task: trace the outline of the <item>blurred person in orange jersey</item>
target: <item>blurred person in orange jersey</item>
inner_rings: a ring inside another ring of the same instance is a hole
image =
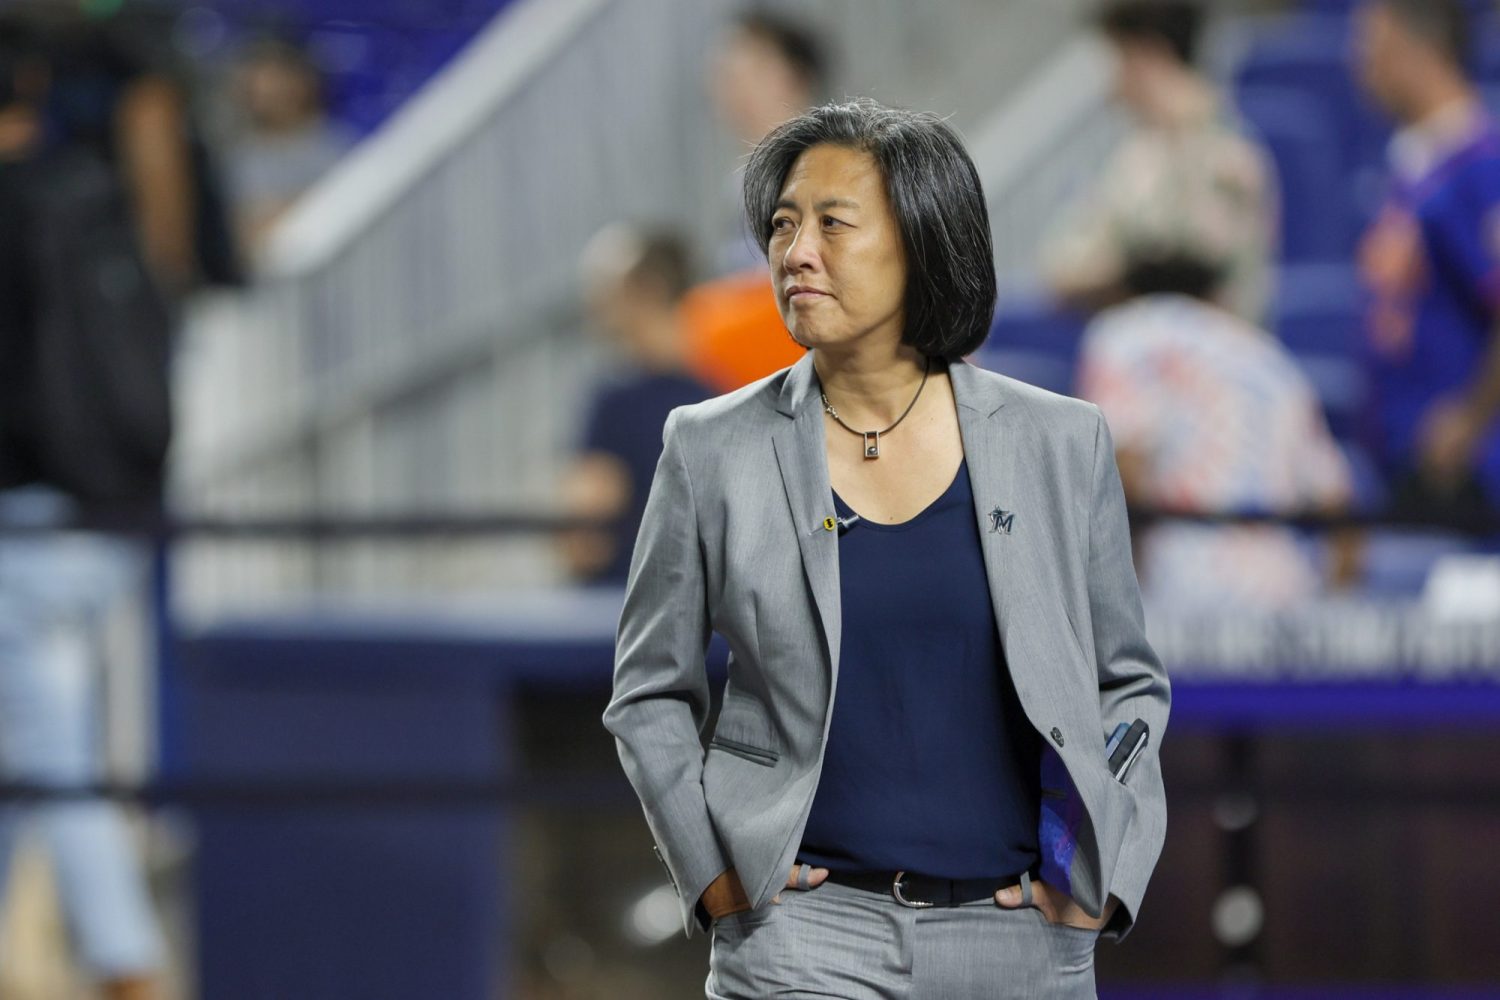
[[[725,205],[734,207],[733,238],[717,249],[716,270],[727,275],[694,288],[683,301],[684,322],[688,331],[689,363],[695,372],[720,391],[729,391],[795,363],[805,351],[787,333],[776,304],[765,262],[739,224],[739,196],[743,169],[738,165],[726,184]],[[826,87],[826,61],[820,41],[801,25],[762,10],[752,9],[737,16],[723,36],[713,57],[708,88],[724,126],[749,150],[778,125],[815,104]]]
[[[1131,133],[1101,167],[1097,182],[1048,235],[1043,248],[1042,269],[1047,282],[1061,300],[1089,308],[1102,308],[1128,297],[1124,271],[1130,257],[1162,247],[1199,246],[1206,252],[1227,250],[1225,279],[1216,294],[1217,302],[1252,322],[1261,322],[1268,298],[1271,255],[1278,211],[1273,168],[1269,156],[1239,128],[1214,84],[1193,65],[1205,5],[1179,0],[1115,0],[1102,7],[1096,22],[1116,56],[1115,97],[1135,121]]]
[[[594,390],[575,459],[563,478],[562,493],[567,510],[576,516],[618,520],[614,531],[572,531],[561,536],[560,551],[571,576],[583,583],[624,584],[629,567],[633,543],[662,444],[662,431],[668,413],[677,406],[700,401],[715,393],[687,370],[685,334],[679,306],[690,279],[689,255],[682,240],[673,233],[613,225],[596,234],[584,251],[582,265],[589,315],[621,357],[622,367]]]
[[[700,378],[720,392],[730,391],[795,363],[806,351],[789,336],[777,306],[767,271],[747,270],[699,285],[687,293],[682,304],[682,319],[687,338],[685,349],[688,366]]]
[[[1459,0],[1367,0],[1358,11],[1356,44],[1360,82],[1400,125],[1389,146],[1390,182],[1386,200],[1361,245],[1358,263],[1371,300],[1366,319],[1367,363],[1371,377],[1370,426],[1373,447],[1398,508],[1418,513],[1481,516],[1500,505],[1500,262],[1500,125],[1486,108],[1466,69],[1470,33],[1465,7]]]

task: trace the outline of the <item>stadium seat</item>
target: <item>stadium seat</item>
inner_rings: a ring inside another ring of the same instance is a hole
[[[1242,117],[1265,144],[1275,163],[1281,195],[1281,258],[1290,261],[1348,259],[1356,239],[1358,215],[1341,167],[1341,153],[1337,146],[1338,129],[1325,103],[1291,87],[1263,85],[1242,88],[1235,99]]]
[[[215,10],[230,23],[229,41],[254,37],[269,30],[304,45],[325,73],[328,103],[334,116],[361,133],[372,131],[425,83],[512,0],[222,0]]]
[[[1485,84],[1490,85],[1500,84],[1500,20],[1492,17],[1485,19],[1474,31],[1475,45],[1471,56],[1473,69],[1476,77]]]
[[[1363,295],[1355,268],[1347,263],[1327,264],[1285,265],[1278,274],[1274,330],[1288,349],[1299,354],[1327,354],[1356,360],[1360,352],[1360,316]]]
[[[1354,269],[1346,265],[1306,265],[1285,267],[1279,279],[1276,315],[1272,328],[1298,362],[1316,390],[1335,436],[1346,443],[1356,437],[1366,393],[1361,351],[1361,295]]]
[[[1341,168],[1351,172],[1363,165],[1380,162],[1390,127],[1383,115],[1360,93],[1349,58],[1349,21],[1344,17],[1311,14],[1278,20],[1258,35],[1234,75],[1235,91],[1258,87],[1284,88],[1301,92],[1307,101],[1321,104],[1335,124]]]
[[[1071,393],[1074,381],[1079,345],[1088,318],[1081,314],[1063,309],[1046,298],[1007,302],[997,313],[988,339],[973,358],[980,366],[1056,392]]]

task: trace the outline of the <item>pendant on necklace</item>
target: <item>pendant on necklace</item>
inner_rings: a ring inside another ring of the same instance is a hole
[[[867,459],[877,459],[880,457],[879,446],[879,431],[868,431],[863,432],[864,440],[864,457]]]

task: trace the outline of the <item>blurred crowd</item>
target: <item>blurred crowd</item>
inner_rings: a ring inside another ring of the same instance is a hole
[[[1139,508],[1180,512],[1339,515],[1366,508],[1441,524],[1487,517],[1500,499],[1495,419],[1500,397],[1493,333],[1500,248],[1493,191],[1500,178],[1493,123],[1470,73],[1482,7],[1459,0],[1381,0],[1325,6],[1350,18],[1346,73],[1391,130],[1382,204],[1341,262],[1357,267],[1367,334],[1358,358],[1365,394],[1355,435],[1334,437],[1317,387],[1298,357],[1272,333],[1285,220],[1276,159],[1219,80],[1203,69],[1202,44],[1212,10],[1205,3],[1122,0],[1099,5],[1092,25],[1114,59],[1114,101],[1130,122],[1127,135],[1037,250],[1037,269],[1058,313],[1086,317],[1070,391],[1099,404],[1110,421],[1129,498]],[[622,517],[618,534],[594,534],[592,558],[570,537],[567,562],[580,580],[623,582],[632,530],[659,444],[648,432],[627,445],[593,430],[603,412],[612,428],[633,426],[614,408],[628,407],[652,430],[682,401],[735,388],[783,367],[799,355],[774,314],[764,263],[746,258],[732,238],[715,260],[718,277],[674,294],[672,350],[640,354],[622,303],[641,293],[655,252],[672,234],[614,224],[591,249],[585,268],[593,324],[622,347],[624,370],[644,370],[627,405],[619,387],[604,389],[569,483],[568,500],[578,514]],[[1358,588],[1364,572],[1364,536],[1347,528],[1313,539],[1283,527],[1180,524],[1144,531],[1137,549],[1147,595],[1173,608],[1290,608],[1321,592]],[[827,92],[830,56],[807,26],[755,11],[732,24],[719,40],[707,88],[726,128],[747,145]],[[641,280],[602,285],[597,278],[603,254]],[[1351,443],[1374,472],[1362,481],[1347,452]]]

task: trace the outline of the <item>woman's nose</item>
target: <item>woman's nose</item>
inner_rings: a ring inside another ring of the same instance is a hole
[[[783,256],[783,266],[789,271],[816,266],[819,259],[816,232],[805,228],[799,228],[794,235]]]

